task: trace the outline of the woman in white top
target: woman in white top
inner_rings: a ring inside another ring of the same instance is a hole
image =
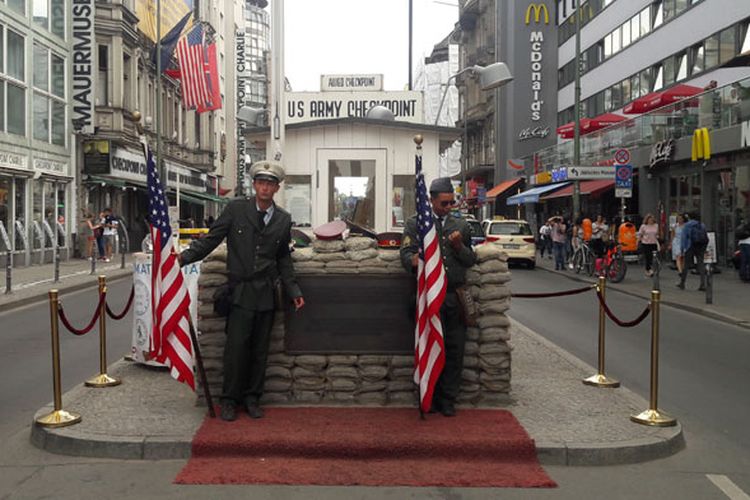
[[[658,251],[658,238],[659,228],[653,215],[651,214],[647,214],[644,219],[643,223],[639,229],[637,234],[637,238],[640,244],[643,253],[644,253],[646,273],[647,276],[653,276],[652,263],[653,265],[653,252]]]
[[[682,233],[685,222],[684,218],[682,214],[678,214],[675,223],[672,227],[672,234],[671,245],[672,257],[676,264],[678,272],[682,272],[684,261],[684,257],[681,245]]]

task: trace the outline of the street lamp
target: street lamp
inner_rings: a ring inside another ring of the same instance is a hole
[[[441,99],[434,124],[437,125],[447,92],[449,88],[449,82],[462,74],[467,73],[470,78],[479,80],[479,86],[481,90],[488,91],[502,86],[514,80],[506,64],[501,62],[496,62],[485,67],[477,65],[466,68],[449,77],[446,82],[446,86]]]

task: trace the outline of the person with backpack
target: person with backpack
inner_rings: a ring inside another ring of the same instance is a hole
[[[689,214],[684,215],[686,222],[683,228],[682,235],[681,247],[684,257],[684,263],[682,271],[680,273],[680,281],[676,284],[679,289],[685,289],[685,282],[689,269],[694,261],[700,276],[700,282],[699,291],[704,291],[706,283],[706,271],[704,263],[704,255],[709,242],[708,235],[705,225],[700,222],[699,214],[694,212]]]

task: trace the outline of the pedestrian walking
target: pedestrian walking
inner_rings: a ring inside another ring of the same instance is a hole
[[[606,219],[600,214],[592,224],[591,239],[591,248],[596,257],[603,258],[605,247],[604,243],[609,239],[609,227],[606,222]]]
[[[694,265],[696,266],[700,276],[700,282],[699,291],[704,291],[706,283],[706,270],[704,264],[704,256],[708,243],[708,236],[706,228],[704,224],[700,222],[700,217],[698,212],[683,215],[687,222],[686,222],[683,228],[681,244],[684,257],[684,263],[683,268],[680,274],[680,280],[677,284],[677,288],[684,289],[688,271]]]
[[[94,251],[94,245],[97,241],[96,235],[98,230],[101,230],[101,225],[96,222],[92,213],[87,211],[84,214],[84,235],[86,239],[86,255],[89,260],[94,260],[93,249]]]
[[[653,276],[653,253],[658,251],[659,247],[658,239],[659,227],[653,214],[647,214],[644,219],[637,233],[637,239],[640,250],[643,254],[645,262],[645,274],[649,277]]]
[[[98,254],[98,259],[103,261],[106,257],[105,250],[104,225],[105,225],[105,215],[104,211],[100,211],[98,215],[96,224],[94,224],[95,228],[94,235],[96,242]]]
[[[228,421],[236,420],[236,405],[243,404],[251,418],[260,418],[264,415],[259,403],[263,390],[268,350],[275,312],[274,298],[277,284],[282,282],[298,311],[306,303],[294,275],[290,249],[292,223],[290,214],[276,205],[273,200],[284,177],[284,170],[280,162],[260,161],[254,164],[250,172],[256,196],[248,198],[234,198],[226,207],[205,236],[192,242],[191,246],[179,255],[180,264],[184,266],[204,258],[225,239],[227,240],[227,266],[229,277],[228,314],[226,328],[226,339],[223,358],[223,389],[221,397],[221,419]]]
[[[443,370],[434,389],[432,411],[437,411],[448,417],[456,415],[455,405],[461,384],[466,337],[466,325],[462,319],[461,306],[456,290],[466,284],[466,270],[476,263],[476,257],[472,249],[470,228],[465,220],[450,213],[455,202],[454,189],[448,177],[434,180],[430,186],[430,199],[436,231],[439,237],[441,255],[443,259],[447,281],[447,291],[440,311],[445,347],[445,362]],[[407,272],[415,273],[417,269],[419,245],[417,231],[416,214],[407,220],[400,250],[401,264]]]
[[[104,257],[105,262],[110,262],[113,254],[113,250],[117,233],[118,219],[113,213],[111,208],[105,208],[103,212],[104,214],[103,229],[104,253],[105,259]]]
[[[736,230],[735,233],[738,240],[738,248],[740,252],[740,264],[739,275],[742,281],[746,282],[750,282],[750,223],[741,224]]]
[[[540,250],[541,258],[544,258],[545,250],[551,259],[552,251],[551,226],[550,220],[547,220],[540,228],[539,232],[540,234]]]
[[[555,270],[565,270],[565,255],[567,240],[567,234],[566,236],[567,227],[560,215],[553,218],[551,235],[552,235],[554,259],[555,263]]]
[[[672,258],[675,262],[676,270],[680,273],[684,265],[684,259],[681,242],[683,229],[684,229],[685,221],[683,214],[677,214],[675,222],[671,228],[671,248]]]

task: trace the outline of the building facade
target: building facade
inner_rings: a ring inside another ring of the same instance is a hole
[[[71,156],[74,146],[69,119],[69,108],[72,89],[66,68],[70,65],[71,31],[67,22],[66,2],[62,0],[13,0],[0,3],[0,132],[0,250],[0,254],[13,251],[16,265],[51,259],[51,250],[56,242],[63,247],[64,256],[70,246],[72,228],[70,222],[75,212],[74,187],[77,175]]]

